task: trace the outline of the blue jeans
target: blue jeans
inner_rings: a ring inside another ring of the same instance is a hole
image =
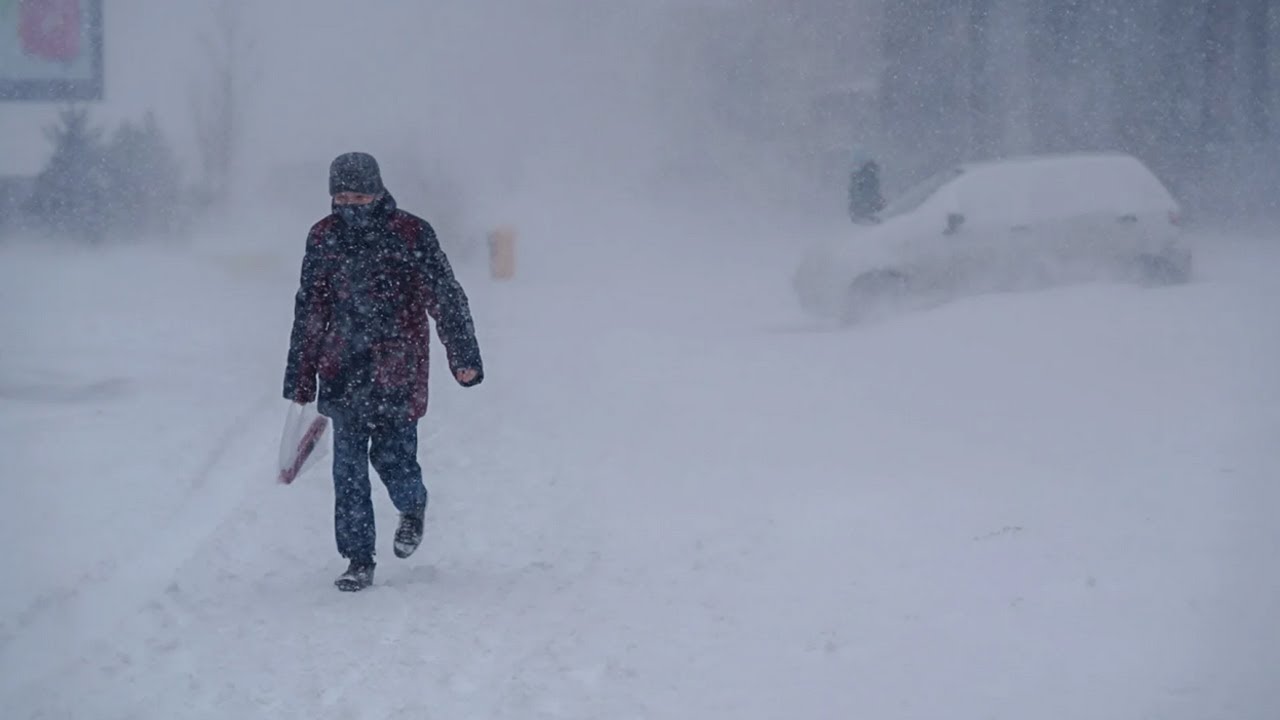
[[[417,458],[417,423],[412,421],[384,422],[372,423],[349,416],[338,415],[333,418],[333,476],[335,491],[335,532],[338,551],[344,558],[372,560],[375,554],[376,532],[369,474],[370,462],[387,489],[392,502],[400,513],[423,513],[427,505],[428,495]]]

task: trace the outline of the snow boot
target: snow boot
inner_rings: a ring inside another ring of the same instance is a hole
[[[399,558],[407,558],[416,550],[422,539],[424,528],[424,512],[418,513],[406,513],[401,515],[400,522],[394,537],[394,553]]]
[[[352,592],[361,590],[372,585],[376,563],[370,559],[352,559],[347,570],[340,577],[335,580],[336,587],[341,591]]]

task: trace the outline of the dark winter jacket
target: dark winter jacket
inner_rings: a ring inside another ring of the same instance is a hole
[[[303,403],[317,400],[317,375],[319,411],[326,415],[342,414],[373,419],[384,417],[416,420],[425,414],[428,402],[430,316],[445,347],[451,370],[473,368],[479,373],[470,386],[483,380],[483,369],[467,298],[456,278],[429,222],[398,209],[390,193],[379,199],[372,223],[362,230],[353,229],[333,213],[311,227],[304,256],[284,380],[284,397]]]

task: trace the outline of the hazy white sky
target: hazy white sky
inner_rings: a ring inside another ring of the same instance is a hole
[[[353,149],[372,151],[382,162],[392,190],[412,171],[446,175],[478,203],[518,188],[584,188],[626,193],[695,180],[720,192],[733,181],[777,186],[760,192],[766,200],[791,186],[758,143],[742,145],[711,116],[729,92],[742,107],[803,106],[803,88],[791,98],[768,97],[756,85],[762,78],[784,93],[798,88],[791,75],[803,72],[805,60],[824,55],[812,43],[813,14],[826,5],[788,0],[735,0],[733,16],[700,14],[700,8],[727,5],[720,0],[363,0],[242,0],[249,48],[237,56],[249,84],[242,95],[242,159],[236,173],[239,194],[286,193],[289,201],[325,192],[327,164],[336,154]],[[105,9],[106,100],[91,104],[95,120],[109,127],[153,109],[183,159],[189,180],[198,172],[192,102],[208,86],[208,55],[203,36],[213,30],[217,0],[111,0]],[[0,107],[0,173],[35,174],[51,150],[40,131],[55,117],[56,105],[12,102]],[[874,54],[868,23],[853,23],[842,45]],[[847,57],[833,65],[849,68]]]
[[[331,155],[356,146],[386,152],[416,144],[430,152],[456,154],[487,166],[503,162],[546,162],[542,150],[553,147],[564,153],[570,140],[582,155],[599,157],[604,147],[641,155],[657,141],[647,115],[660,105],[661,92],[646,73],[660,48],[659,4],[637,0],[614,2],[460,0],[426,3],[380,0],[355,3],[330,0],[255,0],[244,5],[253,47],[240,58],[252,84],[245,98],[246,180],[269,171],[269,165],[328,160]],[[192,96],[200,92],[206,56],[200,37],[212,25],[209,1],[117,0],[106,7],[106,100],[92,105],[97,119],[109,123],[153,109],[185,158],[193,160]],[[49,152],[38,131],[56,111],[50,104],[12,103],[0,107],[0,172],[35,172]]]

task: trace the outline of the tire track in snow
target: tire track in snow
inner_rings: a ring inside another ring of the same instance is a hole
[[[125,557],[132,560],[123,564],[116,558],[105,563],[110,570],[104,573],[100,567],[71,586],[44,594],[18,616],[20,625],[0,645],[0,663],[4,694],[11,695],[43,680],[79,658],[76,651],[110,630],[121,617],[137,611],[149,598],[161,593],[176,571],[197,552],[244,500],[248,488],[261,480],[255,473],[245,473],[235,482],[208,484],[208,480],[223,469],[235,449],[253,435],[250,431],[266,432],[271,425],[267,411],[278,400],[270,393],[261,397],[222,431],[186,485],[192,490],[176,514]],[[270,463],[262,475],[269,476],[274,464]]]

